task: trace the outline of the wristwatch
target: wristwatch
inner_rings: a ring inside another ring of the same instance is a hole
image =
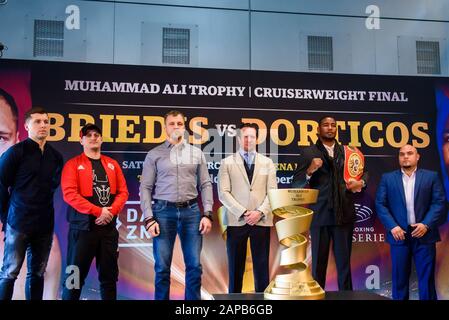
[[[206,211],[202,214],[202,218],[204,217],[208,218],[212,223],[213,221],[213,212],[211,211]]]
[[[156,223],[157,223],[156,219],[153,217],[147,217],[147,219],[146,217],[144,221],[145,227],[145,229],[148,231],[151,226]]]

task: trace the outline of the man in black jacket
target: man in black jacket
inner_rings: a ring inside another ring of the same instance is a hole
[[[337,268],[339,290],[352,290],[352,284],[350,264],[350,260],[355,213],[353,194],[366,186],[368,176],[366,170],[360,180],[353,180],[346,184],[344,178],[344,167],[345,161],[344,148],[335,139],[337,131],[336,121],[333,117],[327,116],[320,119],[317,133],[318,137],[316,144],[305,148],[299,158],[298,168],[294,175],[293,188],[301,188],[308,187],[320,190],[317,202],[309,207],[314,213],[310,231],[312,246],[312,272],[314,279],[325,289],[327,267],[331,239],[333,243],[333,250]]]
[[[16,144],[8,149],[0,158],[0,214],[3,225],[6,226],[3,264],[0,274],[0,300],[10,300],[13,294],[14,284],[27,254],[28,268],[25,293],[27,300],[41,300],[43,295],[44,281],[44,276],[52,244],[54,225],[54,216],[53,195],[60,182],[60,178],[63,162],[63,156],[47,142],[50,128],[48,115],[46,111],[38,106],[28,111],[25,115],[25,127],[28,132],[28,139]]]

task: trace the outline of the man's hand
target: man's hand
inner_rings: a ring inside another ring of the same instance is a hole
[[[417,223],[410,225],[415,228],[411,234],[413,236],[411,237],[420,238],[422,237],[427,233],[428,229],[425,224],[420,223]]]
[[[252,226],[256,224],[261,218],[262,214],[260,211],[254,210],[252,211],[247,211],[244,215],[244,219],[246,223]]]
[[[160,232],[159,224],[155,221],[154,221],[150,223],[150,228],[149,226],[148,230],[152,238],[159,236]]]
[[[199,231],[200,231],[202,235],[204,235],[210,232],[211,228],[212,228],[212,224],[209,218],[205,217],[203,217],[200,222],[199,227]]]
[[[113,218],[113,214],[109,211],[113,208],[111,207],[103,207],[102,210],[101,215],[95,220],[95,224],[100,225],[106,225],[111,222]]]
[[[363,187],[363,182],[362,180],[356,181],[358,180],[350,180],[346,185],[347,190],[348,190],[354,193],[358,192],[362,192],[361,191]]]
[[[393,236],[396,241],[405,240],[405,236],[406,232],[399,226],[397,226],[392,229],[391,228],[391,232]]]
[[[309,166],[306,173],[309,177],[310,176],[322,166],[323,162],[321,158],[313,158],[310,165]]]

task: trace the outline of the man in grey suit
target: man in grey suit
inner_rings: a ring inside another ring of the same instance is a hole
[[[244,123],[240,128],[240,133],[238,137],[240,148],[236,153],[222,160],[219,172],[219,198],[225,208],[225,218],[227,226],[227,247],[229,278],[229,293],[240,293],[242,289],[242,284],[247,252],[247,240],[250,239],[256,292],[263,292],[269,283],[269,262],[270,228],[273,224],[273,217],[268,198],[268,190],[277,188],[276,175],[276,170],[272,160],[256,151],[256,145],[258,129],[255,124]]]

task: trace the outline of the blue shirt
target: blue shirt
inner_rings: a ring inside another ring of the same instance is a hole
[[[36,142],[29,138],[9,148],[0,158],[0,209],[2,224],[6,222],[14,229],[23,233],[38,233],[53,232],[54,224],[54,215],[53,196],[56,189],[60,183],[60,179],[63,163],[63,156],[47,143],[44,146],[43,153]]]
[[[246,162],[247,160],[245,155],[247,154],[248,160],[248,161],[247,165],[250,166],[254,163],[254,160],[256,155],[256,151],[254,150],[249,152],[244,150],[245,149],[240,148],[239,151],[240,155],[241,155],[243,160]]]

